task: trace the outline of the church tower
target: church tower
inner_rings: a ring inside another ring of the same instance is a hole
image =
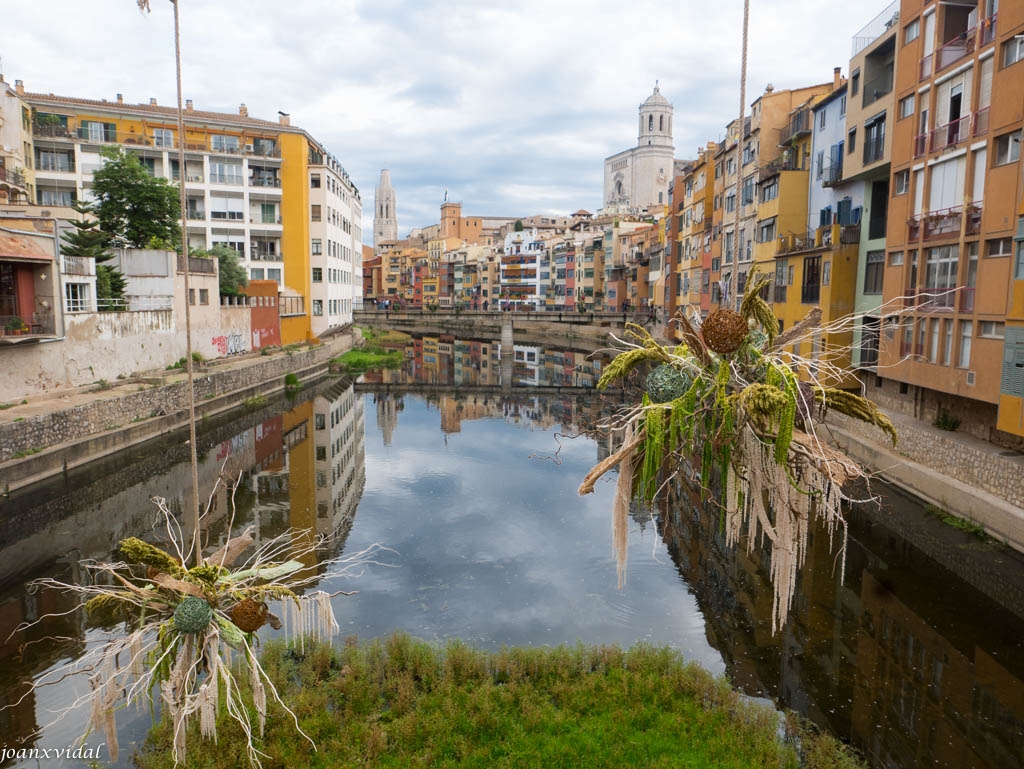
[[[389,169],[382,169],[380,179],[375,191],[375,207],[373,231],[373,243],[376,251],[382,241],[398,240],[398,231],[396,207],[395,202],[396,198],[394,189],[391,183]]]
[[[673,107],[661,93],[657,83],[652,94],[639,106],[639,124],[638,147],[651,146],[665,146],[672,147],[672,123]]]
[[[674,166],[674,149],[672,135],[673,106],[661,93],[656,82],[653,92],[639,107],[638,141],[636,146],[604,159],[604,178],[603,211],[640,212],[668,203],[668,190]]]

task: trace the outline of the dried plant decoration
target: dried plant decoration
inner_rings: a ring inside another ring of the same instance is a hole
[[[795,590],[797,575],[806,555],[809,524],[820,518],[831,536],[841,531],[840,549],[845,556],[844,484],[866,475],[857,464],[819,438],[820,421],[830,408],[874,425],[896,442],[895,426],[870,400],[834,386],[845,379],[846,371],[826,359],[808,360],[781,348],[824,334],[837,335],[852,330],[853,316],[822,328],[819,308],[781,337],[777,320],[759,294],[768,279],[750,275],[739,313],[719,309],[700,327],[681,313],[677,319],[684,343],[672,349],[659,344],[640,327],[628,326],[622,345],[626,348],[607,366],[598,386],[602,389],[641,366],[657,366],[644,382],[648,389],[638,405],[623,411],[610,426],[623,435],[621,448],[593,468],[580,486],[580,494],[591,492],[597,479],[613,467],[620,468],[613,508],[614,543],[620,588],[625,577],[623,514],[634,494],[651,503],[675,476],[696,484],[702,498],[720,503],[727,543],[736,546],[744,536],[749,550],[767,540],[771,553],[770,578],[774,588],[772,618],[773,632],[786,622]]]

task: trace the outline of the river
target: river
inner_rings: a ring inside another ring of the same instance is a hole
[[[911,499],[877,484],[870,490],[879,501],[851,509],[846,572],[840,576],[826,533],[814,531],[788,624],[773,636],[766,555],[726,548],[716,512],[695,505],[687,489],[677,486],[656,511],[637,505],[631,511],[625,585],[618,589],[611,528],[612,480],[599,482],[594,494],[580,498],[575,491],[586,471],[612,448],[597,426],[619,406],[621,397],[592,391],[602,363],[577,352],[520,345],[503,358],[495,341],[427,337],[409,344],[402,371],[375,373],[358,383],[328,378],[295,396],[199,426],[200,485],[209,490],[221,472],[240,478],[232,527],[230,498],[216,493],[205,533],[215,544],[253,524],[264,539],[298,528],[338,534],[307,566],[320,572],[325,589],[359,591],[334,600],[343,634],[371,638],[402,630],[431,641],[458,638],[490,650],[507,644],[668,643],[745,691],[806,715],[863,751],[873,767],[1014,767],[1024,766],[1024,557],[999,545],[948,527]],[[0,745],[15,746],[50,720],[49,712],[81,691],[82,683],[68,680],[30,692],[30,683],[104,637],[60,592],[25,590],[25,581],[44,575],[80,581],[83,560],[106,558],[119,540],[131,534],[154,539],[154,494],[183,511],[190,485],[185,435],[175,434],[0,500],[0,640],[0,697],[0,718]],[[80,734],[88,714],[81,711],[44,730],[30,746],[63,747]],[[390,548],[357,575],[340,576],[330,559],[376,543]],[[125,712],[119,715],[123,767],[145,735],[150,716]],[[57,612],[68,612],[19,631],[20,625]]]

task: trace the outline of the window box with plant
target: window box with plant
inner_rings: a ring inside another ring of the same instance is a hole
[[[17,336],[29,332],[29,328],[20,317],[14,316],[8,319],[4,327],[6,335],[10,335]]]

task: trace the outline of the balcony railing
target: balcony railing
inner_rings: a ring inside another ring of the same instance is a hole
[[[13,331],[6,331],[7,324],[16,318],[22,320],[23,324],[29,328],[28,332],[20,332],[17,336],[52,336],[56,333],[55,326],[55,319],[53,313],[33,313],[31,317],[23,317],[19,315],[0,314],[0,338],[7,335],[14,336]]]
[[[66,125],[56,124],[45,124],[33,123],[32,130],[34,137],[45,138],[73,138],[73,133]]]
[[[987,45],[995,40],[996,32],[996,24],[998,14],[993,14],[984,21],[981,27],[979,45]]]
[[[932,74],[934,54],[929,54],[921,59],[920,65],[919,80],[926,80]]]
[[[256,261],[272,261],[276,262],[283,261],[283,254],[279,252],[272,252],[255,249],[251,251],[250,259]]]
[[[281,180],[278,178],[254,177],[249,177],[249,186],[261,187],[280,188],[281,186]]]
[[[863,106],[866,107],[893,91],[893,70],[889,69],[871,80],[865,83],[863,87]]]
[[[927,133],[918,134],[914,139],[914,146],[913,150],[914,158],[923,157],[927,152],[929,134]]]
[[[853,38],[851,58],[855,56],[862,50],[870,45],[877,39],[898,24],[900,7],[899,0],[895,0],[873,19],[856,33]]]
[[[935,72],[939,72],[968,56],[975,50],[978,36],[976,28],[970,28],[946,43],[936,52],[937,56]]]
[[[931,152],[954,146],[968,138],[970,131],[973,116],[969,113],[960,118],[938,127],[931,132]]]
[[[974,311],[975,288],[971,287],[962,287],[959,292],[960,295],[958,304],[960,313],[970,313]]]
[[[812,128],[812,115],[809,109],[803,108],[798,111],[791,119],[788,125],[780,130],[779,144],[783,145],[800,136],[805,135],[810,133]]]
[[[64,275],[90,276],[95,274],[95,262],[92,258],[86,257],[62,256],[62,271]]]
[[[908,218],[908,233],[907,238],[908,242],[916,242],[920,240],[924,215],[922,214],[915,214]]]
[[[206,218],[205,211],[196,209],[187,209],[187,219],[192,220],[204,221]]]
[[[801,287],[801,303],[806,304],[817,304],[820,300],[820,283],[804,284]]]
[[[190,256],[188,259],[188,269],[190,274],[203,274],[214,275],[217,273],[215,260],[210,258],[194,257]],[[185,258],[183,254],[177,254],[177,271],[182,274],[185,269]]]
[[[24,187],[25,185],[23,174],[19,172],[0,167],[0,182],[20,187]]]
[[[974,120],[972,133],[974,137],[987,133],[989,126],[989,117],[990,107],[984,107],[976,112],[974,115]]]
[[[982,214],[982,206],[974,204],[966,207],[966,216],[965,235],[980,235]]]
[[[963,206],[956,206],[929,213],[924,219],[923,237],[925,241],[959,236],[963,214]]]
[[[768,163],[761,166],[758,170],[758,181],[767,179],[777,175],[782,171],[799,170],[799,163],[797,159],[784,152],[783,154]]]
[[[822,169],[822,174],[821,183],[823,187],[830,187],[835,186],[841,183],[843,179],[843,164],[841,159],[835,163],[831,163]]]
[[[875,162],[881,159],[884,155],[885,137],[884,133],[874,133],[869,136],[865,136],[863,162],[867,164]]]
[[[921,289],[920,294],[920,303],[924,308],[929,309],[952,310],[955,305],[956,288],[938,287],[926,287]]]
[[[784,304],[787,300],[787,285],[775,285],[773,293],[773,302],[779,304]]]

